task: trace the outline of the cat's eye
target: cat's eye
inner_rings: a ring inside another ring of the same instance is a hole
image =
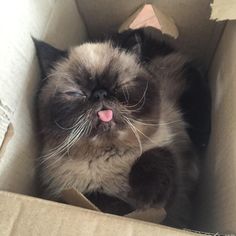
[[[79,91],[66,91],[65,94],[69,96],[74,97],[86,98],[86,96],[83,92]]]

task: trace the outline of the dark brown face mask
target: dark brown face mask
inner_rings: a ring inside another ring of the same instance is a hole
[[[123,53],[124,58],[128,52],[120,48],[114,48],[110,44],[111,50],[117,51],[107,64],[103,70],[95,73],[88,70],[89,66],[81,63],[79,54],[76,61],[70,54],[73,49],[69,52],[63,51],[55,48],[41,41],[34,40],[40,65],[43,80],[39,96],[45,102],[40,104],[40,109],[39,114],[43,119],[44,128],[48,129],[58,136],[63,135],[68,135],[75,125],[81,126],[81,131],[84,137],[92,137],[103,134],[112,135],[119,130],[131,129],[130,124],[135,120],[145,123],[145,120],[153,120],[158,121],[159,114],[158,110],[159,104],[159,92],[157,84],[149,73],[139,63],[138,55],[133,52],[128,56],[134,58],[132,63],[137,63],[135,72],[127,66],[120,68],[120,61],[119,54]],[[122,77],[123,70],[130,70],[130,76]],[[140,131],[141,133],[151,128],[143,125]],[[138,48],[138,44],[134,47]],[[61,77],[58,80],[57,76]]]

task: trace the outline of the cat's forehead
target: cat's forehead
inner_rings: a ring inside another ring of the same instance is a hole
[[[138,72],[139,67],[136,56],[132,54],[126,52],[116,47],[111,46],[113,45],[109,41],[104,43],[86,43],[71,49],[69,57],[69,63],[82,67],[88,71],[92,76],[98,75],[109,69],[111,73],[112,72],[117,73],[127,72],[132,74]]]

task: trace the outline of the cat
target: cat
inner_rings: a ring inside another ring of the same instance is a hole
[[[42,154],[37,158],[38,170],[38,178],[43,191],[42,196],[57,201],[61,200],[61,191],[72,187],[83,193],[103,211],[116,214],[123,215],[135,209],[142,209],[150,207],[165,207],[167,216],[163,224],[178,227],[184,227],[188,225],[191,217],[191,196],[194,192],[199,176],[199,155],[206,145],[208,140],[210,129],[209,113],[210,109],[210,96],[207,83],[189,59],[173,47],[164,36],[157,40],[145,34],[145,29],[126,31],[101,40],[87,42],[66,51],[60,50],[42,41],[34,39],[41,72],[42,79],[37,98],[37,110],[38,114],[40,139],[42,143]]]

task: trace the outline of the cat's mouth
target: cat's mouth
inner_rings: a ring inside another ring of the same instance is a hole
[[[102,103],[94,110],[93,117],[93,128],[91,132],[91,137],[98,136],[96,135],[100,136],[107,135],[105,136],[115,135],[117,131],[125,128],[124,123],[120,115],[120,111],[116,108],[114,104],[106,104]]]
[[[113,119],[113,111],[110,109],[106,109],[98,111],[98,113],[97,113],[99,121],[107,123],[107,122],[111,122]]]
[[[102,104],[104,105],[100,107],[95,111],[94,116],[94,127],[92,131],[91,136],[95,136],[97,135],[101,136],[106,135],[113,135],[117,132],[116,131],[124,128],[124,125],[119,115],[119,111],[114,107],[113,108],[111,104],[108,105],[106,104]]]
[[[111,129],[115,127],[116,124],[114,120],[114,114],[112,109],[103,109],[97,112],[97,121],[96,130],[97,134],[102,134],[102,133],[110,131]]]

